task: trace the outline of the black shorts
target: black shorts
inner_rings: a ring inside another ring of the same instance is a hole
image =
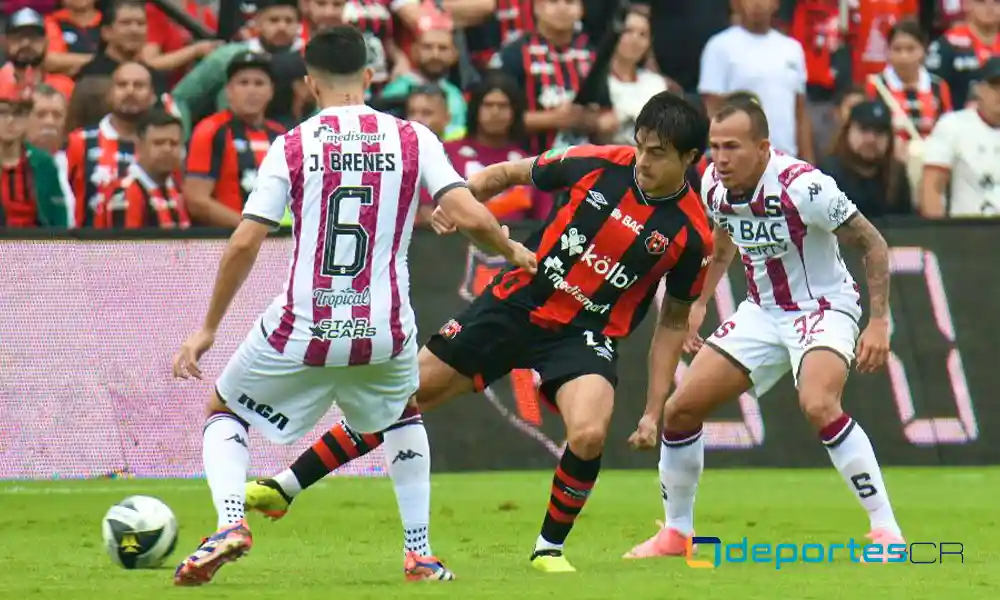
[[[533,369],[539,373],[542,383],[540,391],[547,401],[554,404],[556,391],[564,384],[583,375],[597,374],[609,381],[613,387],[617,384],[617,353],[616,342],[600,333],[569,327],[553,330],[536,325],[530,319],[530,310],[496,298],[488,287],[469,307],[430,338],[425,347],[434,355],[463,375],[474,380],[477,392],[515,369]]]

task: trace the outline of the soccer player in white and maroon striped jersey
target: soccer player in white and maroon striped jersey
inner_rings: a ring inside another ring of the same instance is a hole
[[[663,427],[659,468],[667,522],[658,533],[625,555],[632,558],[683,554],[693,530],[694,498],[704,462],[703,422],[717,406],[751,389],[759,397],[791,370],[797,387],[801,409],[827,449],[832,462],[869,515],[872,543],[886,546],[903,542],[871,442],[861,427],[842,408],[841,397],[853,360],[861,373],[881,368],[889,352],[888,312],[889,276],[888,247],[881,235],[838,188],[834,180],[807,163],[772,150],[768,141],[768,122],[760,106],[753,99],[730,99],[712,120],[709,139],[714,163],[706,172],[702,185],[703,200],[715,224],[713,257],[701,297],[691,311],[688,350],[699,350],[677,389],[666,402],[652,398],[632,440],[636,448],[654,447],[662,410]],[[748,299],[704,342],[697,336],[707,303],[738,250],[748,282]],[[862,310],[859,290],[840,256],[839,241],[859,248],[864,254],[869,291],[868,325],[858,338]]]
[[[185,342],[173,363],[176,377],[201,376],[197,360],[210,348],[224,314],[252,268],[267,233],[278,225],[287,207],[291,207],[294,243],[286,288],[257,321],[216,382],[203,435],[205,471],[218,515],[218,531],[207,539],[175,570],[176,585],[196,585],[210,581],[219,567],[244,555],[253,543],[244,515],[244,488],[249,464],[248,427],[252,425],[272,441],[290,444],[312,429],[336,401],[353,432],[383,434],[389,471],[396,488],[405,534],[404,572],[408,580],[451,580],[455,576],[431,553],[428,540],[430,455],[426,431],[411,399],[419,384],[415,317],[410,305],[407,254],[421,184],[474,243],[534,272],[537,267],[533,253],[511,239],[486,208],[475,199],[450,164],[440,142],[427,128],[373,110],[362,103],[371,77],[364,37],[353,27],[338,27],[313,37],[305,51],[309,85],[324,110],[274,142],[262,164],[239,225],[225,250],[203,327]]]

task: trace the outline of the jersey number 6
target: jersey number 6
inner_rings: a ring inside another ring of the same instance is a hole
[[[354,213],[353,207],[357,206],[357,214],[361,214],[364,208],[373,204],[373,189],[367,186],[340,186],[329,196],[326,211],[326,216],[322,274],[329,277],[338,276],[355,277],[365,269],[371,234],[360,224],[358,219],[348,220],[344,213]]]

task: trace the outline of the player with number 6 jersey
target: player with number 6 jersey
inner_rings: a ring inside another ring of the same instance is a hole
[[[709,123],[696,107],[670,93],[654,95],[638,116],[635,134],[637,147],[584,146],[552,150],[537,158],[491,165],[469,179],[469,188],[484,201],[513,186],[531,184],[543,191],[566,191],[570,201],[553,211],[546,223],[526,243],[537,252],[538,270],[511,264],[471,305],[432,336],[420,355],[421,384],[416,396],[421,409],[434,407],[460,394],[482,389],[514,369],[533,369],[540,375],[542,396],[561,414],[568,442],[553,478],[548,507],[530,559],[533,567],[548,574],[575,570],[563,555],[563,546],[598,477],[604,443],[613,410],[618,345],[643,319],[661,281],[665,281],[669,296],[662,306],[650,352],[650,385],[662,406],[686,336],[690,304],[699,297],[712,248],[711,230],[698,196],[686,185],[686,169],[699,158]],[[248,506],[275,516],[284,515],[291,497],[341,464],[376,448],[383,440],[353,434],[348,426],[336,426],[284,472],[274,478],[250,484]],[[441,208],[433,216],[435,229],[442,234],[458,224]]]
[[[455,576],[431,553],[428,539],[430,455],[426,431],[411,399],[419,384],[415,319],[410,305],[407,254],[421,183],[468,237],[487,252],[498,252],[529,271],[536,265],[533,253],[514,241],[472,194],[450,164],[439,140],[425,127],[380,113],[362,103],[371,78],[364,37],[352,27],[337,27],[313,37],[305,51],[309,85],[323,110],[274,142],[264,159],[240,223],[223,256],[204,326],[185,342],[173,363],[176,377],[201,376],[197,361],[212,345],[219,323],[250,271],[268,231],[277,227],[288,207],[292,214],[294,243],[286,287],[254,325],[217,380],[203,435],[205,470],[218,515],[218,531],[203,542],[175,571],[176,585],[197,585],[210,581],[219,567],[246,554],[253,542],[244,515],[244,495],[248,464],[248,427],[253,426],[273,442],[290,444],[312,429],[336,402],[354,432],[383,436],[388,451],[407,454],[406,464],[386,464],[395,481],[406,481],[405,497],[399,497],[404,529],[404,572],[408,580],[451,580]]]
[[[869,515],[872,543],[883,545],[883,559],[889,558],[884,546],[903,542],[872,445],[862,428],[842,409],[841,397],[852,362],[857,358],[859,372],[870,372],[884,365],[889,349],[888,318],[889,251],[883,238],[829,177],[805,162],[770,149],[767,119],[755,100],[730,98],[713,117],[709,138],[714,164],[706,171],[702,186],[707,211],[715,222],[715,251],[702,295],[691,312],[692,336],[685,348],[698,351],[679,386],[662,407],[653,407],[642,417],[637,433],[654,432],[662,414],[663,428],[659,467],[666,520],[659,532],[627,553],[626,558],[684,555],[691,545],[694,499],[704,462],[703,422],[717,406],[751,389],[759,398],[791,370],[803,414],[818,433],[834,465]],[[707,341],[697,337],[708,301],[738,251],[746,274],[748,297]],[[860,293],[840,255],[838,241],[858,247],[864,254],[870,299],[868,325],[859,340]]]

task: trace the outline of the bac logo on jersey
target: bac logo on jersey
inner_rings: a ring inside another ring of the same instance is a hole
[[[669,244],[669,239],[661,233],[655,230],[653,230],[645,241],[646,250],[651,254],[663,254],[668,246]]]
[[[614,220],[618,221],[635,233],[638,234],[643,230],[644,225],[641,223],[636,221],[628,215],[624,215],[617,207],[612,210],[611,216]]]
[[[461,324],[455,319],[451,319],[439,330],[439,334],[446,339],[452,339],[460,333],[462,329]]]
[[[253,411],[273,425],[281,432],[285,429],[289,421],[287,417],[282,413],[276,412],[270,405],[258,403],[245,394],[242,394],[238,400],[238,403]]]
[[[571,228],[560,237],[561,250],[568,251],[570,257],[583,253],[584,245],[587,241],[586,237],[579,233],[576,228]]]
[[[608,205],[606,199],[602,193],[593,190],[589,190],[586,199],[587,203],[595,208],[600,209]]]

